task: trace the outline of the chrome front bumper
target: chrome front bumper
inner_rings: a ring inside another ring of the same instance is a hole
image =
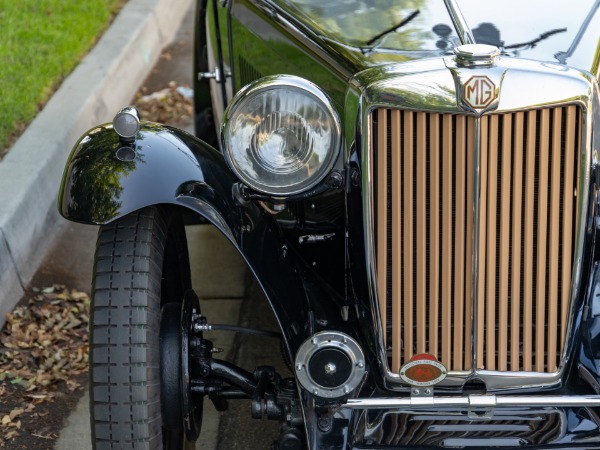
[[[564,408],[573,407],[600,407],[600,395],[571,396],[567,395],[552,395],[544,396],[540,395],[520,396],[503,395],[474,394],[465,396],[439,396],[421,397],[417,396],[398,398],[364,398],[350,399],[340,408],[366,410],[388,410],[400,413],[407,413],[431,410],[437,411],[444,410],[467,410],[471,418],[480,418],[491,417],[496,408],[515,408],[530,409],[550,407]]]

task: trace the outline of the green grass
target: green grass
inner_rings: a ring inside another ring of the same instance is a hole
[[[0,0],[0,158],[46,102],[54,91],[90,49],[126,0]]]

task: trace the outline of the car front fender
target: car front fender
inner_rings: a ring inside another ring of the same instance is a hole
[[[286,250],[286,245],[271,215],[252,202],[244,201],[237,192],[238,181],[228,168],[221,154],[204,142],[181,130],[153,123],[144,123],[134,143],[122,143],[110,124],[97,127],[85,134],[76,145],[68,160],[59,195],[59,211],[66,219],[83,223],[101,225],[111,222],[146,206],[161,204],[178,205],[205,218],[219,229],[234,245],[258,280],[274,310],[291,353],[307,338],[311,328],[303,326],[308,320],[306,287],[297,263]]]
[[[78,142],[68,160],[59,195],[59,210],[64,217],[73,221],[99,225],[108,223],[138,209],[155,204],[181,204],[181,198],[192,196],[206,205],[208,219],[220,228],[224,227],[226,222],[238,223],[239,209],[235,203],[232,192],[236,179],[227,167],[220,153],[202,141],[181,130],[153,123],[144,123],[134,142],[130,143],[122,142],[109,124],[96,127],[85,134]],[[224,217],[218,218],[214,215],[215,210]]]

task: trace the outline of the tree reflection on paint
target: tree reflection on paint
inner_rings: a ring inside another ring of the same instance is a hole
[[[120,199],[123,191],[122,180],[135,170],[138,163],[145,162],[139,146],[136,150],[136,157],[130,161],[120,161],[115,154],[120,146],[118,138],[115,133],[106,129],[95,129],[80,145],[79,153],[73,161],[71,168],[70,189],[71,196],[69,205],[67,206],[68,214],[74,217],[85,217],[96,223],[105,223],[115,217],[120,209],[122,203]]]
[[[424,49],[427,41],[432,38],[431,25],[427,23],[420,17],[419,12],[426,4],[426,0],[381,1],[383,0],[358,0],[339,3],[316,0],[278,0],[277,2],[294,11],[299,15],[304,17],[313,27],[324,35],[346,44],[358,47],[364,46],[375,36],[389,29],[396,27],[405,22],[397,31],[383,37],[381,41],[385,41],[385,47],[399,49],[407,51]],[[407,20],[411,15],[415,15],[414,20]]]

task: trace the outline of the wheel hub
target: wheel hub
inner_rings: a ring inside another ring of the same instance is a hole
[[[194,329],[194,316],[200,314],[200,307],[198,298],[193,290],[189,290],[184,296],[184,300],[181,311],[182,375],[180,382],[182,397],[182,405],[184,428],[188,439],[194,441],[198,439],[201,429],[203,405],[203,396],[199,394],[192,392],[191,379],[193,379],[193,362],[191,358],[193,354],[190,349],[190,334],[201,339],[202,335],[195,334]]]
[[[193,332],[193,316],[200,313],[199,301],[194,291],[190,290],[185,293],[183,303],[169,303],[163,306],[161,313],[160,335],[161,377],[161,396],[163,423],[163,427],[168,430],[183,430],[188,440],[196,441],[200,433],[202,418],[203,395],[192,392],[191,384],[193,365],[190,343],[191,339],[198,338]]]

